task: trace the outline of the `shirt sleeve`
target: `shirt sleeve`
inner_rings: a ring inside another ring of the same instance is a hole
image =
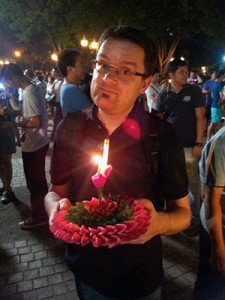
[[[225,135],[223,135],[216,139],[213,139],[205,145],[200,162],[199,161],[200,177],[201,181],[208,186],[213,187],[224,187],[225,185],[225,167],[224,169],[225,161]]]
[[[194,85],[192,86],[193,90],[194,104],[195,108],[204,107],[205,103],[204,102],[204,97],[201,90],[198,86],[194,86]]]
[[[42,101],[41,96],[37,89],[39,87],[32,86],[29,90],[27,96],[26,94],[26,99],[29,101],[26,101],[27,110],[29,111],[29,117],[34,117],[42,114],[41,107],[41,106],[40,102]]]

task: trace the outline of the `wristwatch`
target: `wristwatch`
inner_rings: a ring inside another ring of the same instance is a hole
[[[199,142],[197,142],[196,141],[195,146],[199,147],[203,147],[203,143]]]

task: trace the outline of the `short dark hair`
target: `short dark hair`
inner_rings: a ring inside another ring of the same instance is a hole
[[[220,70],[216,70],[215,73],[215,78],[217,79],[224,75],[225,74],[225,70],[223,69],[218,69]]]
[[[60,53],[57,65],[60,72],[64,77],[67,75],[67,67],[70,66],[74,67],[78,58],[81,54],[80,51],[74,48],[70,48],[66,49]]]
[[[28,68],[24,70],[24,74],[28,79],[32,80],[34,78],[35,74],[34,70],[32,68]]]
[[[170,73],[175,73],[178,68],[184,66],[188,66],[186,62],[186,61],[179,59],[174,59],[174,60],[170,62],[167,66],[166,70],[167,76]]]
[[[123,41],[127,41],[135,44],[142,48],[144,50],[145,56],[144,62],[145,70],[146,74],[150,75],[151,71],[151,45],[150,41],[145,33],[135,28],[127,26],[118,25],[118,26],[111,27],[106,29],[102,34],[99,40],[99,47],[100,47],[102,43],[106,40],[111,38],[112,39]]]
[[[18,76],[19,78],[23,78],[24,75],[22,70],[18,65],[13,63],[9,63],[9,64],[3,66],[1,70],[0,76],[1,80],[11,80],[13,77]]]

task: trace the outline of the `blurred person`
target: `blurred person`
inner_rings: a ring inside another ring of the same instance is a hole
[[[13,126],[13,114],[12,109],[10,106],[9,98],[7,96],[4,86],[2,86],[0,90],[0,176],[2,183],[2,188],[0,188],[0,199],[1,203],[5,205],[16,200],[16,196],[12,190],[11,185],[13,171],[12,164],[12,154],[16,152],[15,137]],[[2,75],[5,71],[5,66],[0,70]]]
[[[60,95],[61,87],[63,83],[63,77],[59,70],[57,66],[54,68],[53,68],[51,73],[54,78],[53,87],[52,85],[53,92],[55,95],[53,106],[53,130],[51,136],[51,140],[55,139],[54,138],[56,128],[58,124],[61,120],[63,116],[62,117],[62,112],[60,102]]]
[[[55,98],[54,89],[53,84],[54,86],[54,78],[51,73],[47,76],[46,91],[45,98],[47,106],[47,108],[53,118],[54,112],[54,105],[53,105],[55,100],[53,99]]]
[[[186,228],[190,221],[190,210],[187,197],[187,178],[183,150],[173,127],[168,123],[145,111],[136,98],[145,91],[150,82],[149,67],[151,60],[148,40],[145,34],[134,28],[123,26],[116,26],[105,31],[100,38],[96,59],[93,63],[93,76],[91,84],[91,93],[94,105],[88,112],[70,114],[62,120],[57,129],[51,164],[51,186],[45,198],[45,204],[49,217],[50,224],[58,210],[70,207],[71,203],[77,202],[97,196],[97,192],[92,183],[91,177],[96,171],[96,166],[91,164],[93,152],[100,150],[105,138],[110,139],[109,156],[109,163],[114,167],[105,186],[105,193],[136,199],[142,203],[151,213],[151,219],[147,232],[136,239],[111,248],[105,247],[94,248],[91,243],[85,246],[70,244],[66,244],[66,259],[75,277],[79,299],[161,299],[161,285],[163,281],[162,250],[160,235],[169,235],[174,234]],[[159,167],[158,171],[153,172],[153,162],[146,157],[152,153],[143,141],[145,132],[148,138],[150,130],[154,131],[154,136],[158,138],[160,155],[155,157],[155,162]],[[159,182],[161,192],[166,200],[167,208],[164,212],[160,211],[161,200],[156,197],[155,186]],[[79,120],[82,115],[85,126],[81,126]],[[75,132],[73,136],[73,125]],[[136,136],[137,131],[141,133]],[[128,130],[130,124],[131,131]]]
[[[40,88],[43,95],[43,97],[45,97],[46,91],[46,84],[44,80],[44,75],[43,73],[38,71],[37,73],[36,71],[35,82],[36,86],[38,86]]]
[[[48,189],[45,172],[45,159],[49,144],[49,140],[47,132],[48,122],[46,107],[45,102],[40,89],[27,78],[17,64],[10,63],[6,66],[5,71],[2,75],[3,82],[10,88],[23,88],[23,101],[22,120],[17,125],[22,128],[21,140],[22,158],[27,187],[30,193],[30,198],[31,206],[30,217],[24,220],[19,223],[21,229],[32,229],[46,224],[47,216],[44,207],[44,197]]]
[[[198,224],[200,204],[200,184],[198,170],[198,162],[202,152],[205,123],[205,109],[204,102],[201,90],[198,86],[187,84],[188,72],[188,67],[186,62],[179,59],[175,59],[168,64],[167,69],[167,73],[171,81],[167,88],[160,92],[157,97],[156,104],[156,108],[160,117],[171,123],[177,132],[184,148],[189,184],[189,201],[192,209],[193,221],[192,219],[193,225]]]
[[[207,140],[209,140],[213,134],[214,134],[221,128],[222,124],[221,125],[222,117],[222,108],[223,88],[223,81],[225,77],[225,70],[221,69],[215,72],[215,79],[212,85],[212,95],[211,114],[211,121],[208,127],[207,134]]]
[[[204,96],[205,94],[205,98],[206,114],[206,119],[207,121],[206,128],[208,128],[209,123],[211,119],[211,114],[212,96],[212,86],[215,80],[215,71],[211,71],[210,79],[209,79],[203,83],[202,92]]]
[[[33,69],[32,68],[28,68],[24,70],[24,74],[27,78],[27,79],[33,83],[35,83],[35,73]]]
[[[160,86],[160,81],[159,83],[160,77],[159,70],[155,68],[151,73],[151,82],[148,88],[147,88],[145,92],[147,97],[147,103],[149,112],[156,113],[156,99],[157,95],[160,91],[161,87]]]
[[[193,300],[221,300],[225,299],[225,194],[224,196],[225,181],[225,126],[214,135],[211,138],[204,147],[199,165],[202,190],[201,192],[203,202],[201,208],[201,222],[199,242],[200,243],[199,266],[197,279],[193,294]]]
[[[58,62],[58,66],[60,73],[64,76],[64,81],[61,87],[60,94],[60,101],[62,113],[63,117],[72,112],[81,111],[91,105],[92,103],[91,101],[79,87],[78,85],[83,78],[83,72],[81,64],[81,53],[76,49],[67,48],[59,56]]]
[[[192,70],[190,73],[189,77],[187,79],[187,83],[197,85],[200,87],[202,87],[203,80],[202,79],[198,73],[196,72],[198,71]]]

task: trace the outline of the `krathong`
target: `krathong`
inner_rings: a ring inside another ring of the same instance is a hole
[[[103,155],[98,167],[97,173],[92,176],[92,181],[98,192],[99,198],[93,198],[89,201],[78,202],[75,206],[72,206],[68,209],[64,209],[58,212],[49,228],[56,238],[61,239],[68,243],[72,243],[84,246],[92,242],[93,247],[106,246],[112,247],[128,241],[130,240],[137,239],[140,235],[145,233],[150,222],[150,212],[146,210],[143,204],[133,199],[123,199],[118,196],[111,196],[113,195],[104,196],[104,185],[112,170],[112,165],[107,165],[109,146],[109,141],[107,138],[104,142]]]

